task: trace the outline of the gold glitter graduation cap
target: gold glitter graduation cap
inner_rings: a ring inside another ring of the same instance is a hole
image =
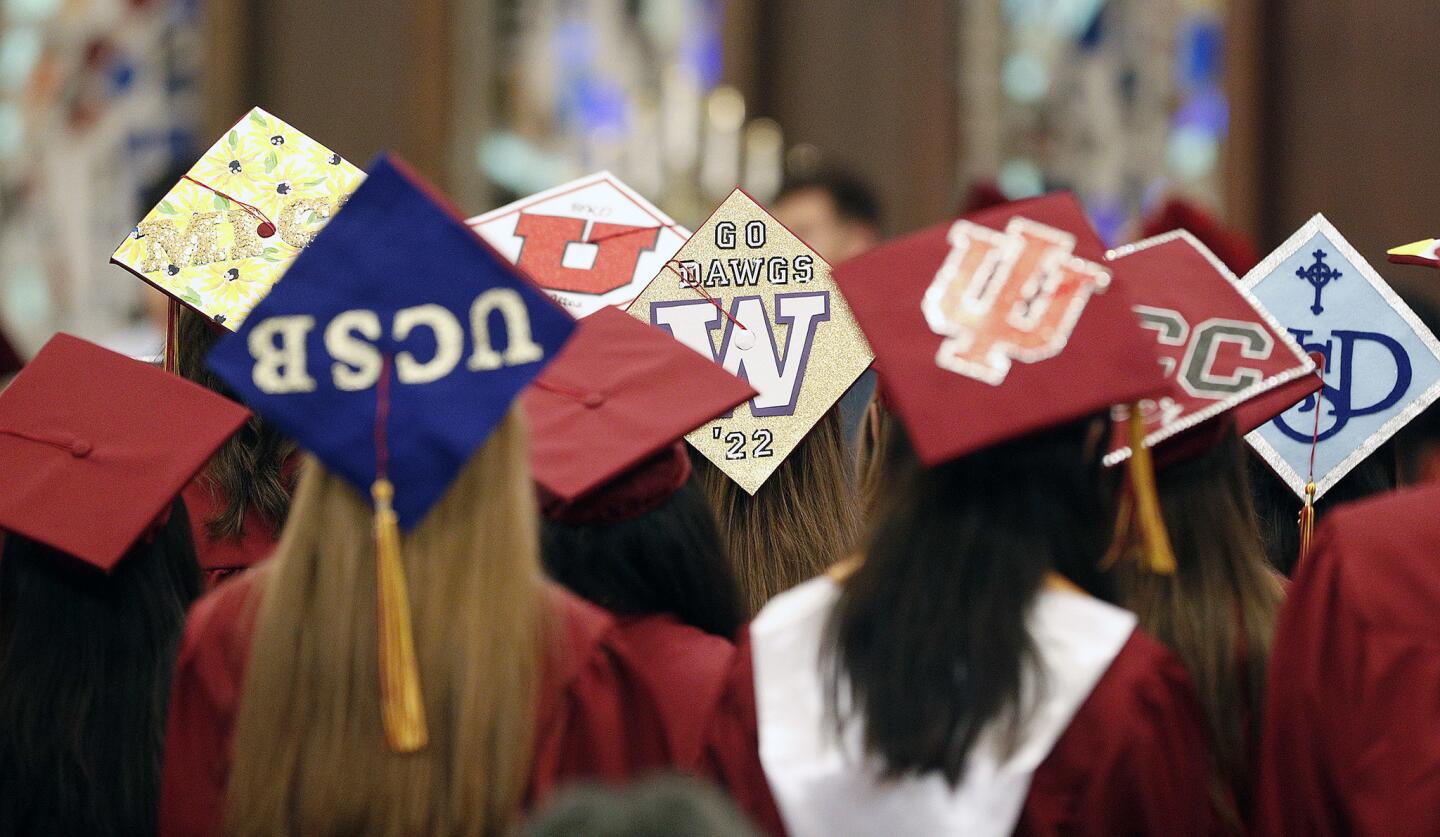
[[[730,414],[708,422],[685,438],[748,493],[754,494],[825,413],[870,364],[874,357],[825,261],[740,189],[735,190],[674,256],[627,310],[631,315],[669,331],[674,337],[748,382],[759,394]]]
[[[234,330],[287,269],[293,260],[362,180],[364,173],[335,153],[264,110],[256,107],[229,129],[136,226],[113,254],[111,260],[160,290],[226,328]]]

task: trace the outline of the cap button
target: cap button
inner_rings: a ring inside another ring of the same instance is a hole
[[[92,445],[87,441],[78,439],[71,442],[70,449],[73,457],[78,458],[83,458],[89,455],[92,451]]]
[[[754,347],[756,341],[753,332],[747,329],[739,332],[735,338],[735,345],[739,350],[746,351]]]
[[[606,399],[604,395],[598,392],[587,392],[582,399],[582,404],[588,408],[594,409],[599,407],[604,404]]]
[[[257,228],[257,235],[261,238],[268,238],[273,237],[276,233],[276,228],[274,224],[268,221],[266,221],[259,224]]]

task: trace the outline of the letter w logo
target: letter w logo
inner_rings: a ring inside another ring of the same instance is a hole
[[[600,295],[631,284],[641,254],[654,248],[662,227],[631,226],[550,215],[521,213],[514,234],[525,239],[517,265],[531,274],[545,287],[553,290]]]
[[[1022,218],[1013,218],[1003,233],[963,220],[952,225],[948,237],[951,249],[922,300],[922,312],[933,331],[945,337],[935,359],[940,367],[994,385],[1002,384],[1014,359],[1031,364],[1061,353],[1091,293],[1102,291],[1109,284],[1110,272],[1096,264],[1073,256],[1074,237],[1066,232]]]

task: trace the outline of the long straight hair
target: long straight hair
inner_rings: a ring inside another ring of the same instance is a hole
[[[525,793],[532,752],[539,678],[545,649],[544,584],[538,556],[536,512],[521,418],[514,409],[468,463],[437,505],[401,540],[430,744],[415,754],[396,754],[386,749],[381,717],[377,655],[376,572],[372,506],[347,483],[312,459],[304,465],[291,516],[274,558],[262,569],[264,586],[237,723],[225,822],[228,834],[498,835],[512,828]]]
[[[135,546],[108,575],[35,541],[14,534],[6,536],[0,563],[0,835],[106,835],[154,834],[156,828],[165,716],[174,660],[187,609],[202,588],[184,504],[177,500],[155,540]]]
[[[1142,627],[1172,649],[1191,675],[1206,719],[1222,801],[1233,796],[1240,811],[1229,811],[1232,826],[1238,829],[1249,804],[1257,730],[1263,718],[1263,702],[1270,649],[1283,590],[1277,574],[1269,567],[1258,527],[1240,437],[1228,432],[1218,445],[1200,454],[1158,469],[1157,486],[1165,521],[1177,560],[1177,573],[1169,577],[1150,573],[1125,560],[1114,571],[1120,602],[1137,614]]]
[[[714,516],[692,473],[690,480],[660,506],[639,517],[614,523],[573,524],[546,519],[541,530],[543,563],[550,577],[584,598],[619,615],[672,614],[684,624],[732,640],[745,620],[741,598]]]
[[[863,719],[865,751],[881,759],[887,777],[940,773],[952,786],[962,780],[969,751],[988,723],[1001,723],[1002,742],[1017,744],[1026,719],[1021,701],[1022,674],[1036,653],[1025,618],[1048,573],[1055,570],[1092,592],[1104,595],[1104,580],[1096,570],[1109,526],[1109,505],[1104,500],[1095,420],[1087,420],[1006,443],[930,468],[920,467],[902,430],[893,427],[885,468],[893,490],[878,512],[860,566],[846,582],[829,624],[822,665],[827,672],[829,714],[838,729],[853,719]]]
[[[853,482],[854,466],[845,440],[837,404],[828,411],[752,497],[704,457],[692,451],[692,461],[724,536],[748,614],[753,615],[773,596],[822,573],[834,563],[844,558],[856,544],[859,516]]]
[[[240,430],[226,441],[212,458],[203,475],[206,485],[222,502],[218,510],[205,524],[209,537],[220,540],[243,536],[247,513],[254,510],[261,524],[268,527],[272,536],[283,527],[288,513],[293,484],[286,476],[285,465],[297,446],[262,418],[253,415]],[[205,365],[205,357],[221,335],[207,319],[183,306],[177,317],[177,347],[176,368],[181,377],[233,400],[237,400],[233,391]]]

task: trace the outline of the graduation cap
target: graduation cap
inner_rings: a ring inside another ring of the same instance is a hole
[[[1435,268],[1440,268],[1440,239],[1430,238],[1395,247],[1387,250],[1387,258],[1391,263],[1402,264],[1410,264]]]
[[[739,188],[735,190],[667,263],[629,308],[630,315],[666,330],[684,344],[748,381],[759,394],[732,414],[692,431],[686,440],[752,496],[869,365],[874,357],[826,262]]]
[[[234,331],[364,177],[361,172],[338,155],[261,108],[254,108],[225,133],[125,238],[110,260],[218,325]]]
[[[1058,193],[984,210],[910,235],[870,251],[838,267],[835,274],[876,354],[875,362],[888,405],[905,427],[921,462],[933,466],[1003,442],[1163,393],[1167,387],[1150,336],[1131,312],[1131,298],[1105,265],[1105,249],[1073,195]],[[1148,457],[1136,455],[1131,470],[1153,570],[1174,570],[1155,496]]]
[[[542,491],[542,509],[549,518],[572,523],[609,523],[640,516],[656,508],[682,487],[691,470],[682,438],[694,428],[728,412],[758,394],[751,386],[672,338],[662,330],[637,321],[620,310],[606,308],[581,322],[574,336],[554,362],[528,388],[522,399],[530,422],[532,472]]]
[[[1322,357],[1324,387],[1246,436],[1253,448],[1307,504],[1317,499],[1386,440],[1440,396],[1440,342],[1323,215],[1317,214],[1243,279],[1243,283],[1305,349]]]
[[[169,507],[220,446],[246,422],[250,412],[230,400],[163,371],[66,334],[54,336],[0,395],[0,473],[4,473],[4,490],[0,492],[0,528],[54,548],[108,573]]]
[[[411,752],[425,745],[424,719],[409,632],[409,615],[399,554],[399,532],[413,529],[440,499],[473,453],[487,440],[520,392],[557,353],[576,323],[469,229],[454,211],[397,159],[380,156],[344,208],[296,259],[282,282],[258,304],[238,332],[217,344],[207,363],[246,403],[360,491],[370,493],[375,503],[380,574],[384,722],[390,747]]]
[[[467,223],[502,254],[520,267],[575,317],[583,318],[606,306],[626,307],[676,252],[691,233],[609,172],[602,171],[530,196],[470,219]]]
[[[1111,251],[1107,267],[1124,279],[1133,311],[1152,338],[1169,386],[1166,395],[1140,401],[1145,446],[1153,448],[1218,418],[1234,418],[1239,433],[1247,433],[1321,387],[1314,361],[1239,282],[1222,261],[1187,230],[1176,230]],[[1117,432],[1104,462],[1111,466],[1132,455],[1128,434]]]

